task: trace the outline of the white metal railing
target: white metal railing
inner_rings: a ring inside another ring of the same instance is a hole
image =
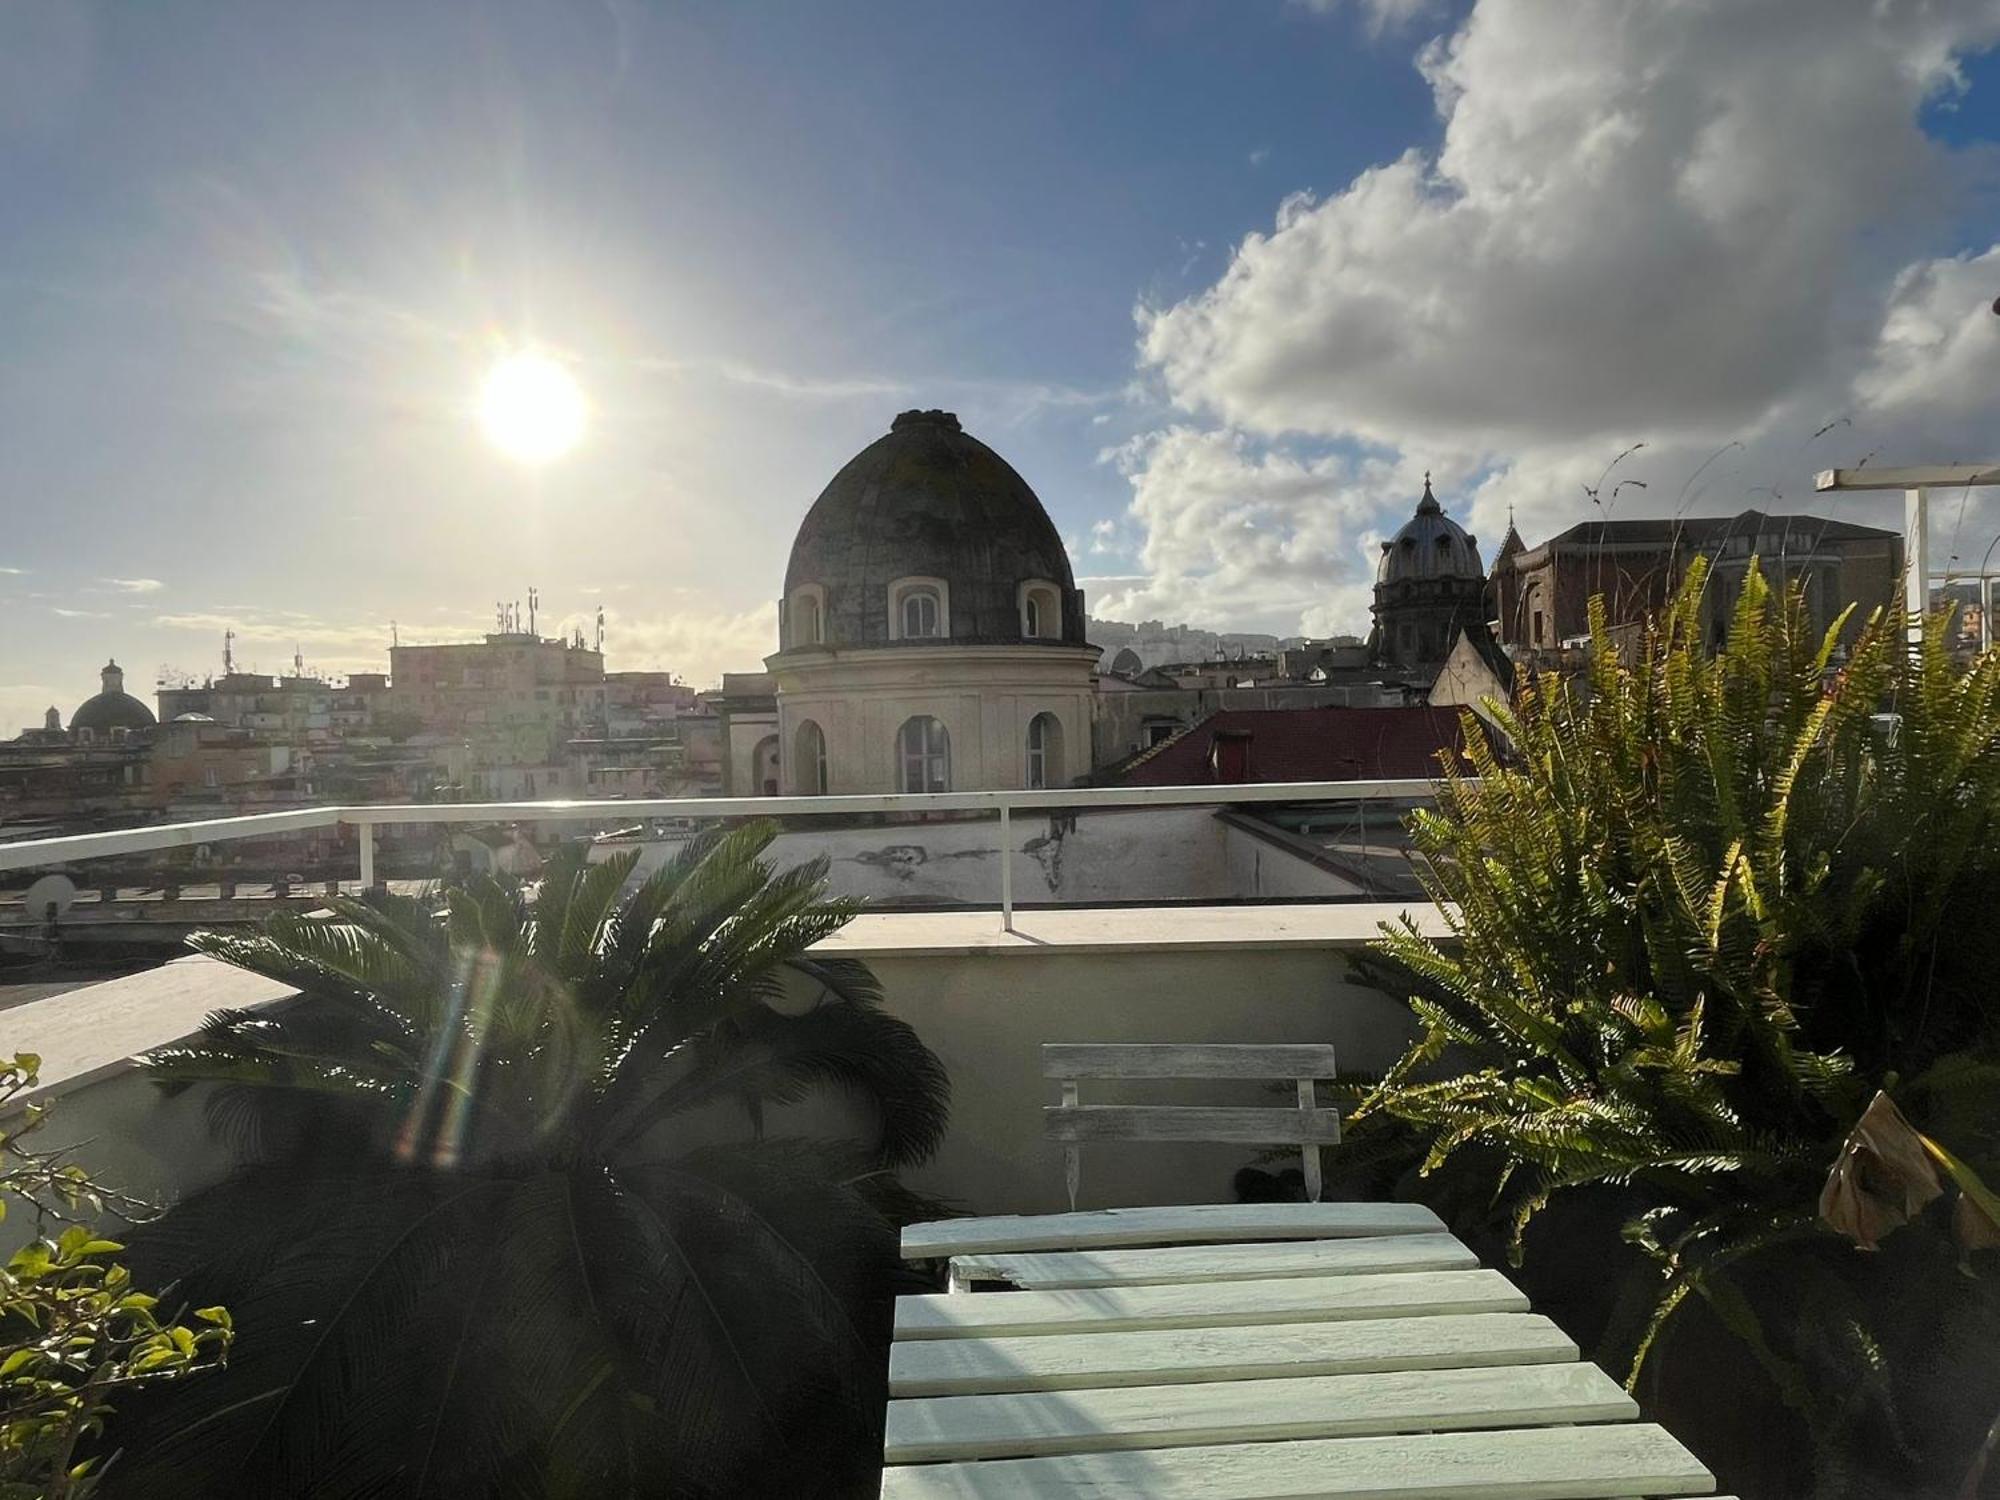
[[[1002,850],[1011,848],[1011,815],[1016,812],[1083,811],[1115,808],[1342,802],[1430,797],[1436,789],[1431,779],[1246,784],[1223,786],[1100,787],[910,794],[688,798],[330,806],[0,843],[0,873],[84,860],[345,826],[358,829],[360,881],[365,889],[375,886],[375,830],[378,826],[471,823],[537,823],[666,818],[709,820],[743,817],[827,817],[881,813],[996,812]],[[999,860],[1002,927],[1013,931],[1012,859]]]

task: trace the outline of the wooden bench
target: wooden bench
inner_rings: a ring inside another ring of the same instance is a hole
[[[1065,1179],[1071,1210],[1076,1208],[1080,1178],[1080,1146],[1086,1142],[1137,1141],[1299,1146],[1308,1199],[1318,1202],[1323,1190],[1320,1146],[1339,1143],[1339,1112],[1317,1103],[1317,1083],[1334,1077],[1334,1053],[1331,1045],[1139,1044],[1045,1044],[1042,1049],[1045,1076],[1062,1084],[1062,1102],[1045,1110],[1048,1135],[1065,1143]],[[1080,1086],[1087,1081],[1169,1080],[1288,1080],[1297,1086],[1297,1107],[1210,1107],[1082,1103]]]

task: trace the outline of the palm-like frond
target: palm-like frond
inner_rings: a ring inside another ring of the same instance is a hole
[[[194,1040],[147,1060],[163,1087],[211,1084],[211,1120],[254,1148],[261,1164],[181,1205],[134,1240],[133,1261],[237,1310],[247,1336],[226,1380],[132,1412],[129,1441],[147,1455],[119,1473],[130,1493],[496,1494],[848,1492],[865,1483],[879,1452],[888,1296],[898,1270],[890,1216],[919,1206],[890,1174],[933,1153],[944,1132],[948,1086],[942,1067],[905,1023],[886,1013],[866,967],[811,952],[853,909],[826,897],[823,865],[775,872],[761,860],[773,830],[753,825],[705,836],[636,886],[632,861],[557,856],[532,895],[475,877],[433,906],[379,899],[338,903],[331,919],[280,922],[251,938],[202,937],[198,947],[298,986],[302,999],[274,1013],[218,1012]],[[860,1141],[761,1141],[764,1112],[824,1092],[857,1104]],[[804,985],[808,1008],[769,1005]]]

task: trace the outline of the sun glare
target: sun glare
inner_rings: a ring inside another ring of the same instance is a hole
[[[582,390],[567,369],[557,361],[539,353],[524,351],[508,355],[491,368],[481,384],[477,408],[479,423],[488,440],[511,459],[528,464],[547,463],[569,451],[581,437],[586,417],[586,403]]]

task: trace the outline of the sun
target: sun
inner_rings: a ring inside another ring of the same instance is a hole
[[[487,439],[501,452],[520,463],[540,465],[558,458],[575,446],[583,433],[588,407],[581,388],[565,366],[544,354],[520,350],[499,360],[487,373],[481,385],[477,405],[478,422]]]

